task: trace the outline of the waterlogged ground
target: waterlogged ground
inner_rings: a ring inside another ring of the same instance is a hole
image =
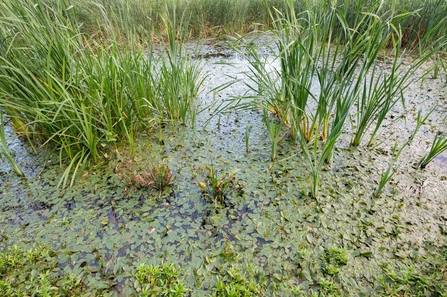
[[[236,279],[235,274],[244,276],[246,282],[253,281],[265,295],[290,296],[300,287],[305,297],[319,291],[321,296],[398,296],[415,296],[424,290],[446,294],[447,276],[447,153],[442,154],[423,171],[412,167],[427,150],[437,130],[446,132],[445,116],[447,109],[445,80],[438,78],[415,84],[405,93],[407,113],[400,118],[403,110],[397,109],[390,114],[390,122],[398,119],[392,126],[384,127],[375,148],[349,148],[350,134],[344,134],[337,145],[333,164],[322,172],[320,196],[315,200],[308,195],[311,187],[310,170],[297,144],[284,139],[279,146],[279,158],[274,162],[270,162],[270,141],[263,125],[261,110],[242,110],[216,115],[208,122],[213,109],[206,109],[200,114],[195,128],[166,127],[163,132],[164,144],[160,144],[155,131],[139,137],[133,157],[123,148],[108,154],[106,164],[85,170],[72,188],[56,189],[61,172],[57,162],[57,153],[40,152],[36,155],[18,140],[10,140],[11,149],[27,177],[26,182],[17,178],[3,159],[0,168],[0,231],[2,248],[14,245],[30,246],[37,241],[53,246],[57,250],[58,272],[78,274],[90,292],[127,296],[135,294],[135,271],[139,264],[173,263],[180,266],[182,279],[190,290],[192,296],[208,296],[215,292],[218,279],[231,283],[244,282]],[[227,49],[209,42],[202,47],[201,59],[205,62],[204,71],[207,76],[200,98],[205,106],[243,94],[247,91],[241,73],[247,66],[247,62]],[[212,200],[204,196],[196,183],[206,182],[206,167],[212,167],[219,171],[237,169],[237,183],[243,189],[230,192],[224,205],[216,211]],[[381,173],[391,161],[390,153],[395,142],[403,143],[412,132],[418,109],[428,112],[436,104],[436,110],[398,161],[398,171],[379,198],[373,198]],[[158,192],[128,184],[136,174],[151,168],[162,159],[172,170],[175,181],[159,198]],[[212,91],[218,86],[235,78],[241,80],[220,92]],[[249,132],[247,153],[246,138],[247,128]]]

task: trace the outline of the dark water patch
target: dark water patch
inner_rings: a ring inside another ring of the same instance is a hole
[[[119,218],[118,217],[114,207],[112,206],[108,211],[108,224],[113,224],[115,228],[119,228],[119,224],[121,219]]]
[[[51,209],[53,205],[45,202],[43,201],[37,201],[30,203],[29,208],[34,211],[51,210]]]
[[[68,200],[64,203],[66,204],[64,205],[67,210],[69,211],[74,210],[76,206],[76,202],[74,198],[70,199],[72,200]]]
[[[206,53],[200,53],[196,55],[193,56],[194,59],[206,59],[204,60],[211,59],[227,59],[232,57],[236,55],[235,54],[234,52],[225,52],[227,53],[221,52],[210,52]]]
[[[17,224],[21,226],[25,226],[29,224],[29,220],[28,217],[18,215],[16,216],[12,219],[13,224]]]

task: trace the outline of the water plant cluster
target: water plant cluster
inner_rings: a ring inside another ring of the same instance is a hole
[[[203,182],[198,182],[197,184],[201,189],[204,195],[214,201],[215,208],[217,209],[219,205],[228,205],[227,197],[230,191],[235,191],[239,190],[243,187],[236,183],[236,174],[235,176],[237,170],[233,170],[228,173],[225,170],[219,174],[217,170],[214,166],[205,166],[206,176],[206,180]]]
[[[85,286],[79,277],[69,274],[61,274],[56,255],[58,253],[53,249],[43,244],[37,243],[27,249],[16,245],[2,251],[0,255],[0,274],[1,278],[0,285],[0,294],[3,296],[29,296],[33,295],[44,296],[78,296],[86,293]]]
[[[137,174],[134,178],[135,181],[138,185],[146,187],[155,189],[159,191],[159,199],[161,196],[163,191],[168,186],[172,185],[173,181],[172,172],[168,166],[162,162],[151,169],[147,171]]]
[[[253,94],[248,96],[255,106],[264,110],[264,121],[272,142],[271,157],[275,161],[277,154],[277,144],[280,139],[282,127],[287,127],[288,138],[298,142],[301,150],[309,164],[313,177],[312,196],[317,198],[319,189],[319,175],[323,167],[331,162],[335,145],[349,123],[352,136],[349,144],[353,147],[359,147],[366,140],[366,145],[372,147],[377,135],[391,111],[399,104],[405,109],[404,91],[410,84],[415,82],[412,74],[418,67],[445,46],[445,38],[441,36],[436,40],[437,32],[444,22],[440,22],[421,38],[421,43],[431,40],[431,48],[420,48],[412,58],[411,66],[406,65],[405,54],[401,51],[404,35],[397,22],[410,17],[416,12],[403,12],[394,8],[387,11],[382,10],[381,2],[376,2],[365,9],[364,3],[360,0],[354,10],[348,11],[346,6],[339,6],[337,2],[321,1],[311,5],[302,13],[295,11],[294,1],[288,1],[288,7],[284,13],[277,10],[270,11],[273,25],[272,31],[277,48],[273,61],[260,54],[256,47],[249,49],[245,54],[251,65],[246,74],[251,83],[247,83]],[[443,152],[442,139],[436,139],[431,151]],[[429,114],[423,118],[419,115],[415,133],[427,118]],[[388,69],[383,68],[383,59],[392,66]],[[273,121],[268,118],[269,111],[274,117]],[[272,63],[279,63],[279,67],[275,67]],[[406,142],[400,151],[410,143]],[[384,177],[390,177],[385,171]]]
[[[156,54],[149,47],[149,52],[137,51],[131,46],[119,44],[105,12],[97,7],[104,15],[98,21],[110,30],[99,41],[82,34],[75,6],[59,3],[51,6],[42,2],[23,1],[6,1],[1,4],[0,14],[2,27],[0,39],[2,47],[0,74],[0,108],[17,135],[26,140],[35,148],[46,144],[60,151],[60,161],[70,160],[61,182],[63,186],[72,182],[78,170],[88,162],[98,163],[118,143],[128,143],[132,149],[136,134],[142,131],[152,131],[168,122],[175,122],[193,125],[198,108],[194,101],[201,85],[200,66],[186,55],[176,37],[176,25],[166,16],[166,26],[169,42],[165,52]]]

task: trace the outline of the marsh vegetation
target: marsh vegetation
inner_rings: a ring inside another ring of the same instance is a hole
[[[0,294],[7,296],[98,296],[445,296],[447,292],[447,239],[446,104],[445,100],[447,7],[446,1],[238,1],[199,0],[165,1],[11,1],[0,3],[0,154],[1,205],[0,226]]]

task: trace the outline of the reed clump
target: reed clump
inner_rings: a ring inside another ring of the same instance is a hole
[[[190,113],[196,106],[194,101],[200,87],[200,67],[185,55],[181,47],[177,47],[176,24],[169,22],[169,17],[164,15],[167,30],[170,34],[168,55],[156,55],[150,48],[148,53],[120,44],[115,35],[104,7],[96,6],[109,33],[102,44],[82,33],[76,7],[63,2],[50,6],[44,1],[5,1],[0,4],[0,39],[5,51],[0,58],[0,109],[9,120],[16,133],[36,148],[45,144],[59,151],[61,163],[65,163],[66,157],[70,160],[60,184],[64,186],[74,181],[75,173],[90,161],[98,164],[108,149],[115,147],[118,142],[128,142],[131,149],[138,131],[150,131],[167,121],[186,123],[196,111]],[[128,27],[129,34],[134,30]]]
[[[142,43],[150,39],[154,41],[159,40],[159,36],[153,33],[164,25],[163,14],[167,13],[172,16],[173,11],[182,12],[176,15],[176,22],[187,16],[188,28],[184,31],[191,38],[215,36],[222,33],[235,32],[241,34],[258,30],[264,30],[272,25],[273,21],[266,7],[272,10],[276,10],[284,14],[289,9],[287,1],[277,0],[248,0],[244,1],[232,0],[154,0],[150,1],[138,0],[117,0],[112,2],[107,0],[72,0],[68,3],[77,9],[78,22],[83,24],[81,29],[83,33],[103,40],[112,31],[120,41],[138,40]],[[404,47],[430,46],[432,39],[423,38],[426,34],[430,34],[434,39],[447,33],[445,26],[437,27],[438,23],[444,21],[447,15],[447,3],[443,0],[431,0],[423,1],[415,0],[389,1],[365,0],[361,1],[347,0],[336,0],[332,1],[319,0],[315,1],[294,1],[293,6],[296,13],[304,13],[311,5],[314,9],[310,11],[317,14],[319,5],[329,2],[342,12],[349,27],[354,28],[358,21],[358,11],[367,11],[376,6],[379,16],[388,13],[396,15],[408,12],[416,12],[409,17],[394,21],[395,26],[401,29],[403,37],[400,44]],[[107,27],[102,26],[97,20],[102,18],[102,14],[96,7],[102,7],[107,15],[111,16]],[[61,2],[57,0],[40,0],[44,3],[53,8]],[[338,25],[333,29],[339,33],[344,30],[342,25]]]
[[[287,6],[284,12],[276,9],[269,10],[273,25],[271,31],[278,47],[272,62],[259,55],[255,47],[249,50],[246,55],[250,65],[246,74],[250,82],[246,84],[254,95],[249,96],[257,107],[268,110],[287,128],[291,139],[297,140],[312,172],[313,187],[311,192],[313,197],[318,196],[320,171],[331,162],[335,145],[341,135],[345,131],[347,119],[351,119],[351,146],[356,147],[363,143],[364,138],[368,139],[367,144],[372,145],[388,114],[398,103],[405,107],[402,93],[413,80],[411,75],[414,70],[445,46],[445,39],[437,37],[443,21],[435,25],[419,39],[422,44],[432,40],[431,47],[420,47],[414,56],[411,65],[403,67],[402,47],[404,35],[398,24],[415,16],[416,12],[401,12],[394,8],[385,11],[381,2],[358,1],[356,5],[349,7],[350,1],[325,1],[309,3],[305,12],[296,11],[295,1],[286,1]],[[272,160],[276,155],[277,138],[272,137],[272,126],[269,121],[265,121],[267,130],[272,139]],[[388,71],[384,70],[382,60],[390,61],[392,68]],[[280,67],[271,67],[276,62]]]

